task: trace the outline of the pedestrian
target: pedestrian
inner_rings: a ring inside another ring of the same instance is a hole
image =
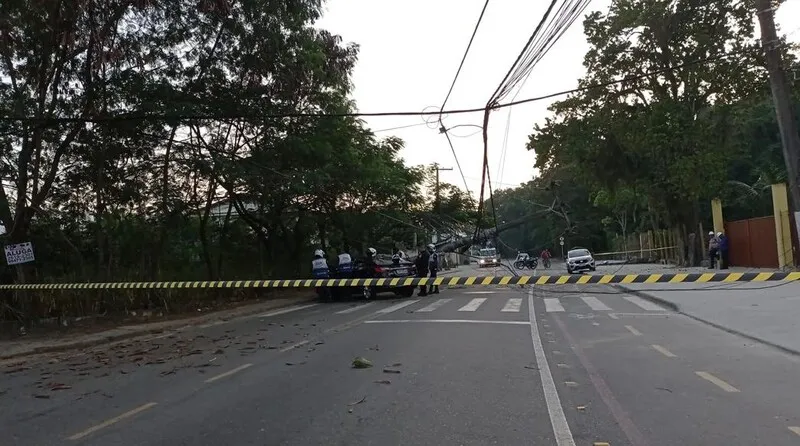
[[[729,265],[729,240],[726,235],[721,232],[717,232],[717,237],[719,241],[720,265],[720,269],[728,269]]]
[[[709,234],[708,246],[709,262],[710,260],[709,269],[715,269],[715,263],[719,250],[719,242],[720,242],[719,238],[715,235],[712,230]]]
[[[429,252],[422,247],[420,247],[415,262],[417,277],[419,278],[423,278],[428,277],[430,256]],[[418,296],[423,297],[427,296],[427,288],[424,284],[420,284]]]
[[[439,269],[439,259],[438,254],[435,249],[435,244],[428,244],[429,260],[429,266],[430,278],[432,279],[428,292],[430,294],[439,294],[439,286],[434,284],[433,282],[437,277],[437,273]]]

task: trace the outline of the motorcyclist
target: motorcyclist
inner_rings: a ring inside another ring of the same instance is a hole
[[[324,251],[318,248],[314,253],[314,257],[312,261],[312,276],[316,279],[326,279],[330,277],[330,270],[326,260]],[[329,287],[320,287],[316,289],[318,293],[323,299],[327,299],[331,297],[331,293]]]
[[[344,277],[349,277],[352,273],[353,267],[352,262],[352,258],[348,252],[344,251],[338,255],[338,272]]]
[[[431,279],[436,279],[439,268],[439,259],[438,254],[435,249],[435,244],[430,244],[427,246],[429,255],[429,270]],[[432,281],[429,287],[428,293],[433,294],[439,294],[439,285],[434,285]]]

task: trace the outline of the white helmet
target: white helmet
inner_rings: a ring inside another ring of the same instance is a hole
[[[428,249],[433,250],[435,250],[435,245],[431,243],[432,244],[428,244]]]
[[[377,250],[374,248],[370,247],[369,249],[368,247],[368,252],[370,256],[375,256],[377,254]]]
[[[709,231],[708,235],[711,236],[715,235],[714,234],[714,233],[713,231]]]
[[[717,236],[721,236],[724,234],[722,232],[718,232],[717,235]]]
[[[323,250],[319,249],[318,249],[314,251],[314,256],[323,257],[324,257],[325,254]]]

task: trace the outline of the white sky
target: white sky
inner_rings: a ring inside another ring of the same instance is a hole
[[[354,73],[354,98],[362,112],[399,111],[420,111],[429,106],[440,106],[447,92],[483,4],[483,0],[328,0],[326,14],[317,25],[360,45],[359,60]],[[489,5],[447,108],[481,108],[500,82],[547,8],[547,1],[493,0]],[[547,107],[558,98],[514,107],[511,115],[505,164],[500,162],[509,109],[491,113],[489,129],[489,155],[490,171],[495,188],[516,186],[533,178],[534,155],[524,148],[534,123],[542,123],[549,114]],[[581,62],[588,46],[583,35],[581,16],[537,66],[517,99],[534,97],[577,87],[577,80],[585,73]],[[409,165],[438,163],[443,167],[456,167],[453,155],[444,136],[424,124],[408,128],[376,133],[380,136],[395,135],[405,140],[406,146],[402,155]],[[471,192],[476,197],[480,186],[482,149],[480,129],[463,127],[450,131],[453,142]],[[790,40],[800,41],[800,0],[788,0],[775,15],[782,32],[790,35]],[[374,130],[424,123],[421,116],[364,118]],[[464,124],[482,124],[482,113],[453,115],[445,119],[446,128]],[[455,170],[441,172],[441,180],[464,187],[460,174]],[[611,0],[593,0],[585,12],[597,10],[607,11]]]

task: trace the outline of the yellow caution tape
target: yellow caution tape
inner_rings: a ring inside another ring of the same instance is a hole
[[[538,285],[591,284],[643,284],[668,283],[744,282],[791,281],[800,280],[800,272],[790,272],[734,273],[653,274],[530,276],[475,276],[427,278],[338,279],[291,279],[267,280],[203,281],[142,282],[72,283],[1,284],[0,290],[51,290],[94,289],[150,289],[247,288],[355,287],[372,286],[383,287],[430,285],[457,285],[476,286],[499,285],[519,285],[534,284]]]

